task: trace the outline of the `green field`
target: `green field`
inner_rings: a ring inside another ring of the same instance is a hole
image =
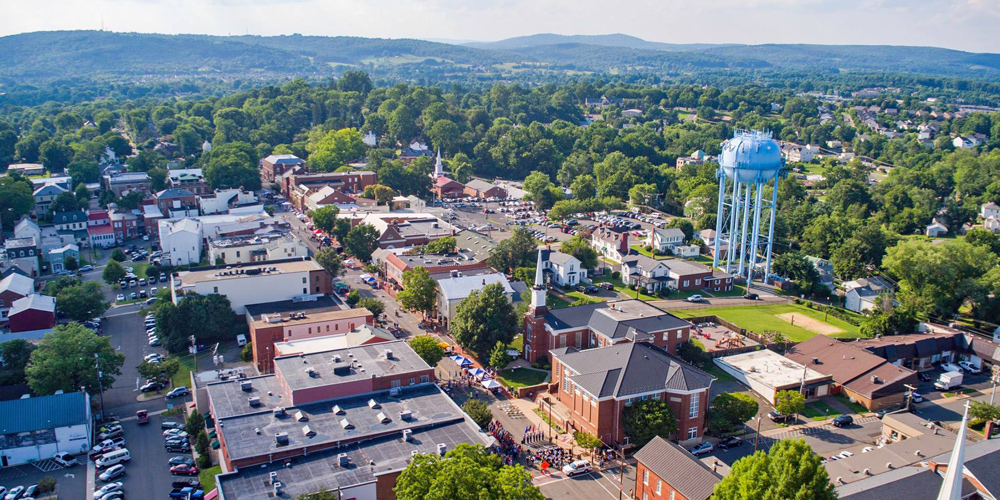
[[[525,387],[537,385],[543,383],[548,375],[548,372],[531,368],[515,368],[503,370],[499,372],[499,379],[503,384],[513,388]]]
[[[815,421],[820,421],[839,416],[841,413],[828,404],[821,400],[818,400],[807,404],[801,413],[805,417]]]
[[[779,305],[719,307],[714,307],[699,309],[676,310],[671,312],[679,317],[716,316],[751,331],[760,332],[772,330],[780,332],[791,340],[798,341],[803,341],[815,336],[818,332],[805,328],[800,324],[793,325],[777,316],[791,313],[802,315],[842,330],[829,336],[841,338],[854,338],[860,335],[858,327],[837,318],[830,316],[824,319],[824,313],[810,309],[802,305],[790,304]]]

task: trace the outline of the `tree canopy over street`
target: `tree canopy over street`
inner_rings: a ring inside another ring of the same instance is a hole
[[[99,389],[97,368],[99,365],[101,375],[100,382],[104,388],[110,388],[121,371],[125,358],[124,354],[116,351],[111,345],[109,338],[100,336],[76,322],[63,325],[58,325],[40,341],[36,349],[31,353],[30,360],[25,372],[28,383],[34,393],[40,395],[49,395],[60,389],[67,393],[77,391],[82,387],[92,394],[97,394]]]
[[[544,500],[544,495],[532,484],[530,474],[520,465],[510,466],[502,465],[500,457],[487,451],[483,446],[462,443],[447,452],[444,457],[431,454],[415,456],[399,476],[395,489],[396,497],[400,500]]]
[[[509,300],[505,295],[503,286],[498,282],[473,291],[458,304],[452,322],[450,331],[460,346],[475,353],[478,359],[488,362],[491,353],[497,342],[507,345],[512,341],[517,331],[517,317]]]

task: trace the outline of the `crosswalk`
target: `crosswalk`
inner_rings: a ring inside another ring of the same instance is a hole
[[[778,441],[784,439],[791,439],[809,436],[817,436],[830,433],[834,426],[829,423],[823,425],[814,427],[807,427],[795,429],[791,429],[780,432],[769,434],[760,438],[761,444],[768,448]],[[865,417],[858,417],[854,419],[854,425],[862,425],[879,420],[876,416],[867,416]]]
[[[50,459],[46,459],[31,464],[43,472],[51,472],[65,468],[56,462]]]

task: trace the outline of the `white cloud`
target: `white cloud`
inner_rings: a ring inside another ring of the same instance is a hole
[[[283,34],[346,35],[371,37],[493,40],[545,32],[573,34],[625,33],[655,41],[678,43],[789,43],[932,45],[981,52],[1000,52],[1000,36],[994,25],[1000,18],[1000,0],[838,0],[617,0],[395,0],[111,0],[0,0],[0,34],[61,29],[97,29],[103,24],[110,30],[165,33],[250,34],[270,35]]]

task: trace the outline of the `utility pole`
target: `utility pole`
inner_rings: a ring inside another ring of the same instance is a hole
[[[95,368],[97,373],[97,377],[99,386],[99,390],[101,409],[101,415],[102,421],[105,417],[105,411],[103,397],[103,388],[101,378],[101,373],[99,365],[99,354],[94,352],[95,362]]]
[[[991,378],[993,387],[990,400],[991,407],[994,403],[995,394],[997,389],[998,381],[1000,381],[1000,366],[996,365],[991,367],[992,374]]]
[[[910,384],[906,384],[903,386],[907,389],[906,398],[906,403],[905,407],[908,412],[911,408],[912,402],[912,394],[917,390],[916,386]]]
[[[762,419],[762,417],[758,415],[756,418],[757,422],[755,439],[754,448],[754,453],[756,453],[757,449],[758,449],[760,428]]]

